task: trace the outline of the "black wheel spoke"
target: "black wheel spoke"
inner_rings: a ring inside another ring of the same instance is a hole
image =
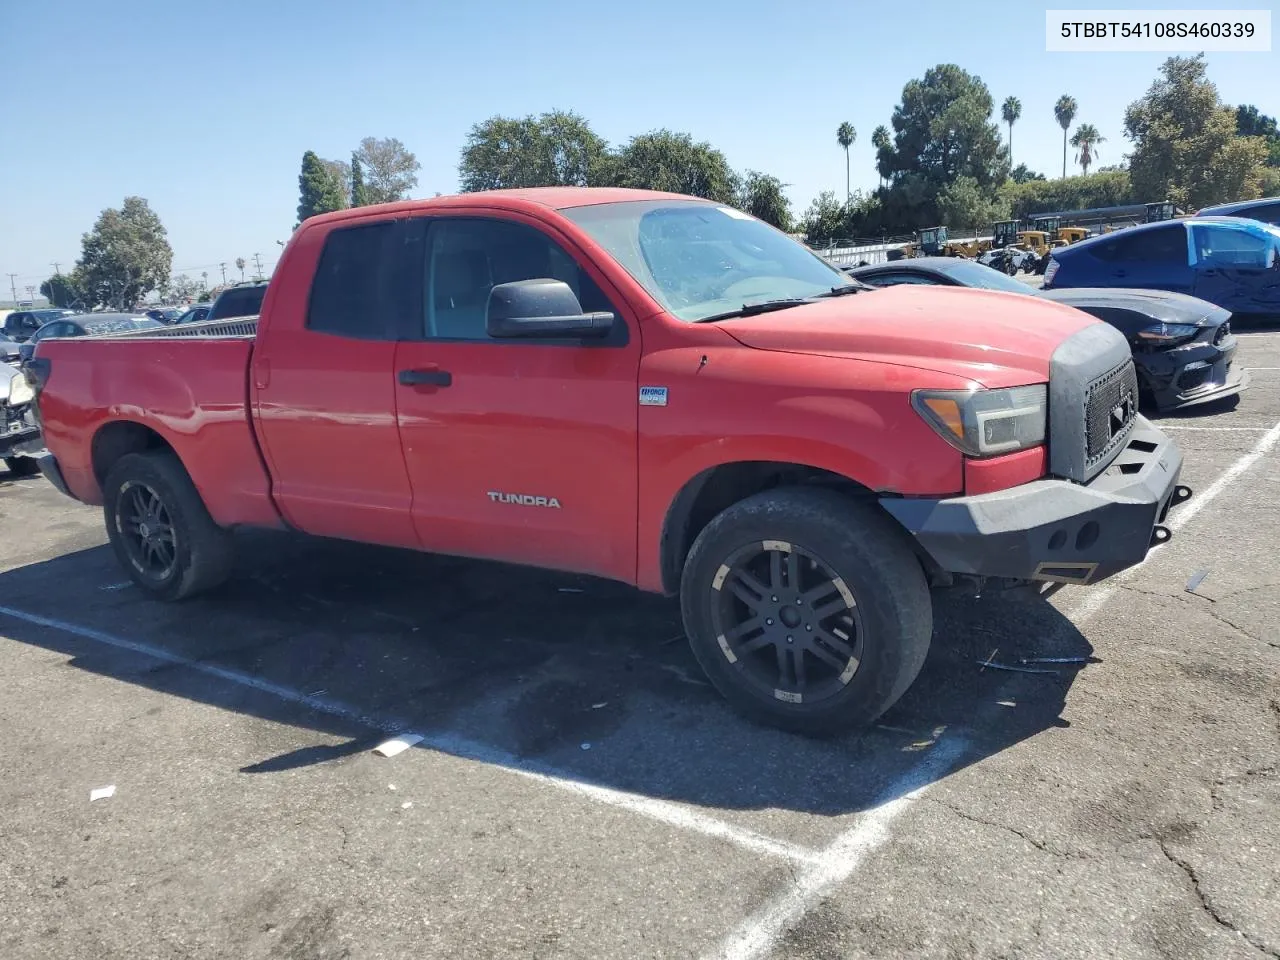
[[[786,554],[786,567],[787,585],[790,590],[797,590],[801,582],[800,565],[800,558],[794,550]]]
[[[732,648],[737,656],[745,656],[772,644],[774,644],[774,639],[768,632],[748,640],[737,646]]]
[[[787,648],[790,654],[793,666],[794,685],[797,690],[803,690],[806,685],[806,676],[804,660],[804,650],[799,646],[790,646]]]
[[[769,551],[770,573],[770,588],[775,593],[783,588],[783,555],[781,551],[775,550]]]
[[[814,635],[815,641],[824,645],[840,656],[846,662],[853,657],[854,653],[853,649],[848,642],[842,640],[829,631],[819,628]]]
[[[764,626],[763,619],[757,615],[746,620],[734,627],[730,629],[724,634],[726,641],[731,643],[754,631],[763,630]]]
[[[816,619],[821,621],[837,613],[843,612],[848,610],[848,606],[843,597],[837,596],[836,598],[820,606],[816,606],[813,610],[813,615]]]
[[[820,643],[812,643],[809,647],[809,651],[818,659],[822,661],[835,670],[843,672],[847,664],[848,658],[842,658],[830,651],[827,647]]]
[[[838,592],[833,580],[828,578],[823,580],[823,582],[801,594],[799,599],[807,606],[814,606],[827,597]]]
[[[763,590],[759,593],[755,593],[752,583],[758,583],[754,578],[742,571],[736,571],[730,575],[733,579],[728,581],[728,590],[750,609],[758,612],[768,590]]]

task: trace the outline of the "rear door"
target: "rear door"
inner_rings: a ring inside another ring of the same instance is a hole
[[[393,372],[396,351],[397,293],[405,284],[397,272],[404,241],[403,221],[385,220],[338,227],[324,237],[322,250],[300,248],[289,265],[290,277],[313,276],[310,288],[285,285],[270,302],[268,322],[254,346],[252,380],[257,432],[271,472],[274,499],[290,524],[309,533],[408,547],[418,546],[410,515],[411,490],[400,446]]]
[[[1099,286],[1157,289],[1191,294],[1194,286],[1194,277],[1190,262],[1187,229],[1183,222],[1174,222],[1156,228],[1117,232],[1114,238],[1088,250],[1101,262],[1095,273]],[[1090,277],[1075,285],[1090,285]]]
[[[1280,313],[1280,270],[1274,266],[1280,240],[1258,228],[1250,229],[1215,223],[1191,223],[1195,278],[1194,292],[1196,296],[1214,303],[1234,313]]]
[[[484,215],[440,217],[417,221],[426,242],[417,326],[399,346],[395,366],[402,379],[395,386],[401,437],[413,490],[413,520],[424,549],[476,556],[634,580],[636,557],[638,372],[640,353],[639,329],[617,292],[606,294],[607,280],[563,237],[542,224],[492,211]],[[610,311],[618,318],[613,336],[596,342],[492,339],[486,334],[485,313],[490,290],[497,283],[540,278],[562,279],[575,291],[585,311]]]

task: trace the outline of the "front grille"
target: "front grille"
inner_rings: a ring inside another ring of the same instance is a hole
[[[1180,393],[1186,393],[1204,386],[1208,383],[1213,372],[1212,366],[1206,364],[1196,367],[1189,367],[1180,374],[1178,380],[1178,389]]]
[[[1223,323],[1216,332],[1213,339],[1213,345],[1220,345],[1230,334],[1230,321]]]
[[[1131,430],[1137,415],[1138,395],[1136,374],[1132,360],[1127,360],[1106,374],[1094,380],[1088,385],[1086,393],[1086,465],[1091,468],[1118,447]]]

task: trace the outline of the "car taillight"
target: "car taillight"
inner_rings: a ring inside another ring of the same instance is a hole
[[[1053,279],[1058,271],[1060,266],[1059,262],[1055,258],[1051,258],[1046,268],[1043,283],[1046,288],[1052,283]]]

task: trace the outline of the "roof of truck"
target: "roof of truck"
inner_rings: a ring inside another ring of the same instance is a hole
[[[483,191],[351,208],[319,215],[308,219],[307,224],[324,223],[367,216],[372,212],[409,212],[461,206],[488,206],[511,209],[517,209],[530,203],[554,209],[562,209],[615,202],[665,200],[697,201],[701,198],[676,193],[622,188],[553,186],[545,187]]]

